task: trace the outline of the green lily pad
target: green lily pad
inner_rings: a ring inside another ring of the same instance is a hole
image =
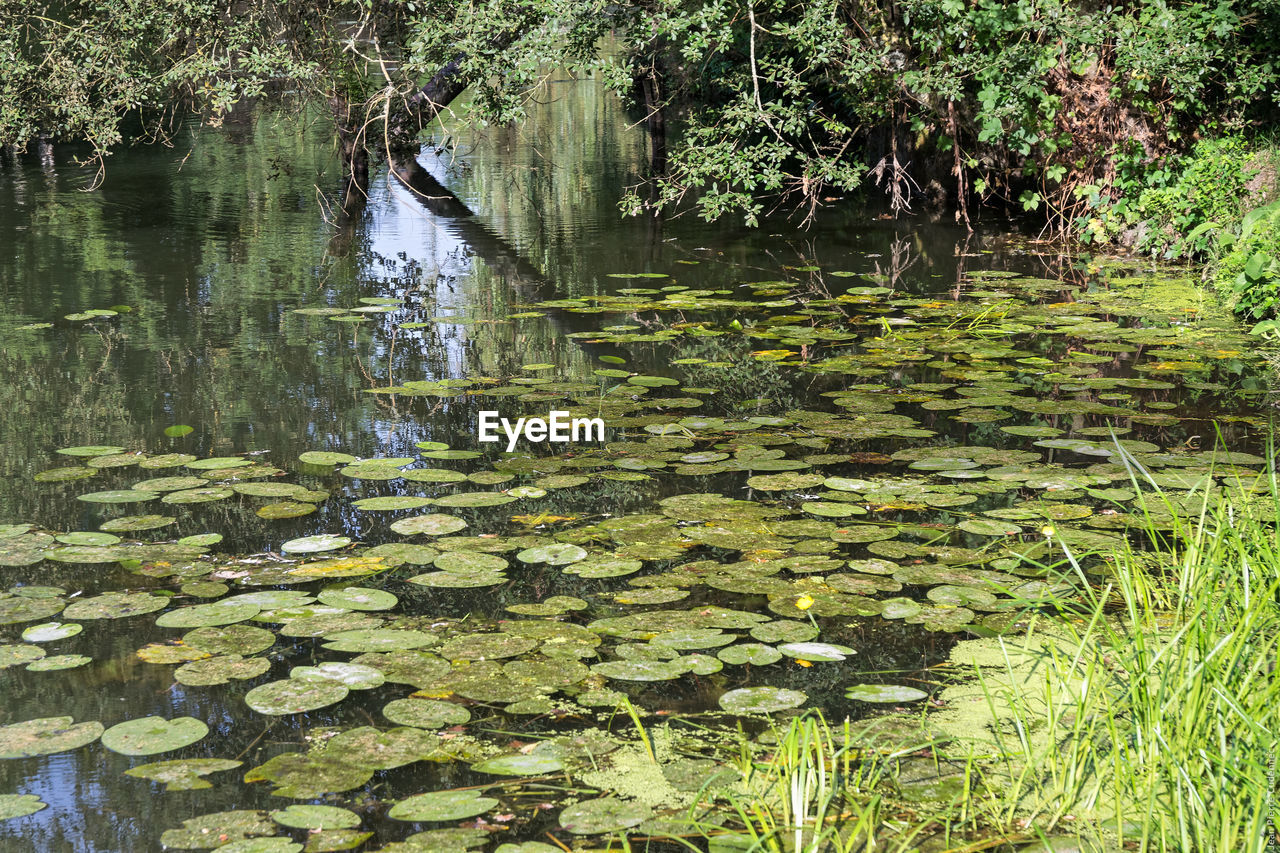
[[[211,502],[222,500],[232,497],[235,493],[231,488],[216,486],[190,489],[166,493],[160,500],[165,504],[184,505]]]
[[[327,589],[319,592],[317,596],[321,602],[329,606],[340,607],[350,610],[369,611],[390,610],[398,604],[398,598],[393,594],[382,590],[358,587],[347,587],[342,589]]]
[[[302,554],[326,552],[343,548],[351,544],[352,540],[344,536],[329,534],[321,534],[292,539],[280,545],[281,552]]]
[[[534,776],[557,772],[564,770],[564,763],[558,756],[534,752],[526,754],[519,753],[491,758],[472,766],[474,771],[496,775],[515,776]]]
[[[261,685],[249,691],[245,696],[245,702],[254,710],[265,715],[281,715],[306,712],[329,706],[342,700],[349,694],[349,688],[345,685],[331,680],[303,681],[295,679],[286,679]]]
[[[224,853],[302,853],[304,845],[284,836],[270,836],[244,839],[227,843],[217,848]]]
[[[454,821],[476,816],[487,812],[499,804],[497,799],[482,796],[482,792],[475,790],[445,791],[426,793],[406,798],[392,807],[386,815],[392,819],[410,821]]]
[[[846,692],[847,698],[870,703],[881,703],[892,704],[917,701],[928,697],[928,693],[919,689],[897,685],[871,684],[861,684],[850,687]]]
[[[122,541],[120,537],[107,533],[78,531],[59,535],[54,538],[59,542],[68,545],[79,546],[108,546],[116,544]]]
[[[41,801],[37,795],[29,794],[5,794],[0,796],[0,821],[26,816],[37,812],[47,807],[47,803]]]
[[[577,835],[599,835],[618,832],[637,826],[653,816],[652,808],[642,803],[608,797],[578,802],[563,809],[559,816],[560,825],[564,830]]]
[[[227,759],[204,758],[161,761],[145,764],[125,770],[125,775],[148,780],[165,785],[165,791],[175,791],[209,789],[213,785],[202,777],[218,772],[233,769],[240,766],[241,762]]]
[[[181,453],[168,453],[142,459],[138,464],[140,468],[149,469],[162,469],[182,466],[197,459],[196,455]]]
[[[0,670],[10,667],[27,664],[45,657],[47,653],[41,647],[25,644],[0,644]]]
[[[728,646],[722,649],[717,653],[717,657],[725,663],[737,665],[749,664],[756,665],[766,665],[774,663],[782,659],[783,655],[774,647],[758,643],[745,643]]]
[[[854,654],[855,650],[846,646],[834,644],[815,642],[793,642],[781,644],[777,647],[778,651],[790,657],[815,662],[831,662],[845,660],[847,655]]]
[[[265,520],[278,520],[301,517],[315,512],[317,508],[315,504],[306,502],[294,501],[271,502],[256,509],[254,514]]]
[[[1011,536],[1022,532],[1022,528],[1017,525],[1002,521],[981,519],[969,519],[958,524],[960,530],[977,535],[994,536]]]
[[[576,545],[564,543],[552,543],[525,549],[517,553],[517,559],[526,563],[547,563],[553,565],[565,565],[583,560],[588,556],[586,550]]]
[[[104,522],[99,529],[108,532],[139,532],[166,526],[174,523],[178,520],[174,517],[157,515],[144,515],[142,516],[127,516]]]
[[[618,660],[596,664],[591,667],[593,671],[608,678],[631,681],[663,681],[676,679],[689,672],[688,661],[678,658],[673,660]]]
[[[447,507],[481,507],[496,506],[514,502],[516,498],[502,493],[494,492],[466,492],[443,496],[435,500],[435,505]]]
[[[533,649],[538,645],[538,641],[530,637],[504,633],[472,634],[454,638],[440,647],[438,654],[448,660],[488,660],[518,656]]]
[[[390,525],[390,529],[398,534],[405,535],[423,534],[433,536],[445,535],[459,531],[467,527],[467,522],[454,516],[442,514],[428,514],[398,520]]]
[[[48,618],[62,611],[67,603],[60,598],[30,598],[23,596],[10,596],[0,595],[0,625],[20,623]]]
[[[381,671],[369,666],[348,662],[325,662],[314,666],[302,666],[293,668],[290,673],[290,678],[309,682],[320,681],[334,681],[354,690],[373,689],[382,685],[386,679]]]
[[[159,498],[161,494],[154,492],[146,492],[127,489],[125,490],[109,490],[79,495],[77,499],[86,502],[112,504],[150,501]]]
[[[71,716],[62,716],[29,720],[0,727],[0,759],[11,759],[59,753],[79,748],[98,739],[105,729],[99,722],[84,722],[76,724]]]
[[[411,629],[370,629],[341,631],[325,635],[325,648],[333,651],[350,652],[379,652],[408,650],[436,644],[436,637],[423,632]]]
[[[191,717],[180,717],[168,720],[154,715],[122,722],[108,729],[101,735],[102,744],[112,751],[127,755],[149,755],[179,749],[203,739],[210,730],[204,722]]]
[[[79,620],[124,618],[137,615],[148,614],[164,608],[169,604],[169,598],[145,592],[109,592],[97,596],[72,602],[61,614],[66,618]]]
[[[207,814],[185,820],[180,829],[169,829],[162,834],[160,841],[165,848],[193,849],[210,850],[232,842],[256,836],[269,836],[276,829],[263,811],[235,810]]]
[[[34,672],[58,671],[80,667],[92,662],[92,658],[86,655],[72,654],[62,654],[49,656],[34,661],[28,664],[24,669]]]
[[[345,453],[321,451],[307,451],[298,456],[299,461],[308,464],[327,466],[340,465],[348,465],[357,461],[357,457]]]
[[[203,459],[197,459],[186,463],[186,467],[195,470],[220,470],[247,466],[253,464],[251,460],[238,457],[212,457]]]
[[[248,783],[267,781],[276,786],[271,793],[277,796],[311,799],[330,793],[351,790],[365,785],[373,775],[375,768],[348,759],[340,755],[329,756],[326,751],[318,754],[314,751],[309,753],[290,752],[276,755],[263,764],[247,772],[242,779]]]
[[[51,642],[75,636],[83,631],[83,626],[75,623],[66,623],[50,622],[27,627],[22,633],[22,640],[29,643],[38,643]]]
[[[162,627],[177,628],[193,628],[228,625],[249,620],[258,614],[263,607],[251,602],[222,600],[218,602],[186,606],[165,613],[156,619],[156,624]]]
[[[363,511],[391,511],[413,509],[428,505],[434,502],[432,499],[413,496],[389,496],[363,499],[352,502],[354,507]]]
[[[361,822],[360,816],[354,812],[344,808],[330,806],[293,804],[285,809],[271,812],[270,816],[273,821],[286,827],[316,831],[331,829],[347,829],[359,826]]]
[[[63,448],[56,451],[59,454],[78,457],[98,457],[125,452],[125,448],[117,446],[91,446],[79,446]]]
[[[412,697],[390,701],[382,710],[383,717],[396,724],[426,729],[440,729],[464,724],[471,719],[471,714],[466,708],[455,703],[437,700]]]
[[[731,690],[721,695],[718,702],[721,708],[730,713],[739,714],[767,714],[798,707],[808,699],[807,695],[800,691],[768,686],[759,686]]]
[[[232,624],[224,627],[216,626],[199,627],[182,636],[183,644],[215,654],[231,654],[250,655],[274,646],[275,636],[271,631],[257,627],[237,624]]]
[[[264,674],[272,667],[270,661],[262,657],[245,657],[239,654],[221,654],[210,657],[185,663],[177,668],[174,673],[174,678],[178,683],[190,686],[208,686],[224,684],[234,680],[249,680]]]
[[[94,468],[82,466],[72,466],[54,468],[39,472],[32,477],[35,482],[68,482],[83,479],[94,476],[97,472]]]

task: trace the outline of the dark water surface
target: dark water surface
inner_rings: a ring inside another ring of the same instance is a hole
[[[980,382],[913,355],[860,377],[854,372],[788,370],[750,353],[797,346],[722,336],[676,345],[566,337],[624,323],[649,332],[683,321],[710,320],[722,331],[752,318],[729,307],[675,314],[583,312],[538,303],[616,293],[627,288],[683,286],[753,298],[744,283],[786,281],[794,292],[838,294],[854,284],[952,303],[972,270],[1010,271],[1053,282],[1043,301],[1108,287],[1108,271],[1090,260],[1060,256],[991,229],[970,237],[951,225],[885,221],[850,202],[803,229],[779,221],[755,230],[683,219],[620,219],[615,202],[643,168],[644,139],[621,108],[587,81],[562,81],[521,129],[489,131],[456,163],[424,150],[419,163],[458,199],[421,199],[382,172],[374,177],[367,207],[351,221],[332,208],[336,168],[324,125],[295,117],[246,116],[219,130],[188,128],[173,146],[124,149],[111,158],[103,188],[83,193],[88,174],[62,149],[51,169],[28,157],[0,160],[0,523],[30,522],[50,531],[92,531],[118,515],[179,510],[161,539],[217,531],[221,554],[276,552],[285,540],[318,532],[341,533],[368,544],[398,541],[387,522],[415,512],[365,513],[350,506],[354,498],[420,492],[415,483],[353,482],[324,469],[299,468],[295,458],[307,450],[336,450],[363,457],[417,457],[416,442],[433,441],[499,456],[474,438],[478,410],[540,415],[542,403],[366,393],[405,382],[534,376],[612,386],[593,371],[620,366],[600,356],[625,358],[624,370],[720,389],[697,414],[730,418],[832,406],[824,394],[860,383]],[[243,694],[269,678],[191,689],[173,682],[173,666],[143,663],[134,654],[141,645],[178,637],[143,616],[95,623],[49,652],[90,654],[90,665],[56,673],[0,669],[0,725],[57,714],[112,724],[142,715],[191,716],[210,724],[210,736],[178,752],[132,759],[94,744],[68,753],[0,762],[0,793],[37,793],[49,808],[0,824],[0,849],[62,851],[159,849],[159,834],[191,816],[232,808],[279,808],[291,802],[238,779],[244,771],[298,745],[313,725],[370,725],[382,704],[409,691],[392,684],[311,714],[268,719],[245,708]],[[74,496],[186,471],[111,469],[83,482],[36,483],[37,472],[78,462],[53,452],[74,445],[117,445],[150,453],[247,454],[291,472],[291,481],[334,493],[315,514],[282,522],[260,520],[246,498],[174,507],[84,503]],[[1210,447],[1217,416],[1232,450],[1258,450],[1262,370],[1242,352],[1204,358],[1190,386],[1131,393],[1157,405],[1123,426],[1163,449]],[[941,660],[955,635],[888,619],[835,620],[822,639],[858,647],[856,665],[793,667],[768,683],[806,688],[814,703],[845,712],[840,689],[855,673],[917,672]],[[750,497],[738,472],[682,478],[657,470],[649,480],[603,480],[504,508],[451,510],[471,521],[471,532],[520,533],[516,513],[593,517],[651,512],[661,497],[691,491]],[[505,605],[560,593],[588,597],[627,588],[626,577],[594,581],[518,566],[505,587],[456,590],[394,586],[405,613],[498,616]],[[476,783],[482,778],[458,762],[378,772],[371,785],[331,799],[361,811],[379,843],[457,822],[415,825],[386,819],[375,800]],[[121,588],[177,589],[116,565],[49,562],[0,567],[0,586],[50,584],[84,596]],[[1032,440],[998,432],[999,424],[1046,424],[1068,431],[1120,421],[1092,416],[1015,414],[1011,421],[959,423],[923,408],[908,411],[938,437],[925,441],[1025,449]],[[215,776],[213,789],[169,793],[121,772],[142,762],[177,757],[239,758],[242,768]],[[641,707],[699,711],[754,676],[736,673],[728,680],[688,679],[678,687],[643,685],[632,696]],[[1060,360],[1081,346],[1054,336],[997,330],[984,340]],[[296,309],[359,306],[361,298],[395,298],[403,307],[356,324],[294,313]],[[285,678],[290,667],[326,659],[317,641],[273,648],[271,677]],[[675,608],[711,604],[761,609],[765,600],[700,589]],[[477,706],[472,715],[493,731],[517,731],[542,725]],[[841,445],[840,453],[890,454],[914,442],[889,436]],[[522,815],[497,841],[542,838],[543,821]],[[849,323],[870,336],[889,307],[871,303]],[[1119,354],[1100,375],[1132,379],[1139,355]],[[128,305],[130,313],[94,320],[66,320],[66,314]],[[1060,378],[1032,388],[1032,398],[1060,397]],[[672,361],[691,357],[731,364],[718,372]],[[956,347],[949,359],[982,362],[974,344]],[[592,599],[594,609],[577,621],[626,611]],[[0,643],[18,643],[23,624],[0,626]],[[481,460],[429,464],[477,472]],[[643,440],[649,436],[635,425],[612,440]],[[670,276],[653,280],[609,277],[643,271]],[[1172,304],[1163,319],[1200,316]],[[165,437],[167,426],[194,426],[186,437]],[[881,465],[826,474],[903,471]],[[967,314],[949,328],[966,330],[980,321]],[[840,353],[817,342],[806,358]]]

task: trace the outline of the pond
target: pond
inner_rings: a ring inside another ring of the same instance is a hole
[[[1166,524],[1209,489],[1246,498],[1265,469],[1267,367],[1248,337],[1181,271],[1065,254],[1013,233],[880,218],[850,201],[803,229],[781,219],[754,230],[681,219],[620,219],[615,201],[643,172],[644,141],[627,114],[589,80],[560,79],[526,126],[474,136],[457,162],[425,149],[413,188],[377,175],[364,211],[348,217],[330,203],[337,169],[322,121],[262,112],[235,117],[219,130],[188,127],[174,147],[120,150],[101,189],[87,194],[73,152],[4,161],[0,173],[0,375],[7,389],[0,431],[0,818],[0,846],[38,850],[347,849],[457,850],[509,843],[530,851],[626,829],[643,838],[672,833],[697,793],[772,716],[807,707],[864,721],[899,707],[908,719],[945,679],[936,669],[958,638],[1006,632],[1066,581],[1041,565],[1059,541],[1083,553],[1124,543],[1144,488],[1172,495],[1147,523]],[[478,419],[490,410],[512,421],[559,411],[604,421],[604,441],[480,442]]]

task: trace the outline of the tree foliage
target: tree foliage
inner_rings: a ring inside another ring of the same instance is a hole
[[[900,208],[911,206],[928,181],[959,203],[995,199],[1046,212],[1064,230],[1074,225],[1094,197],[1119,198],[1125,162],[1152,163],[1208,134],[1252,132],[1267,126],[1276,112],[1280,7],[1274,0],[1141,0],[1105,5],[1086,0],[583,0],[329,0],[319,3],[296,0],[70,0],[66,2],[0,0],[0,141],[22,144],[39,132],[86,139],[102,152],[122,139],[122,117],[141,116],[155,129],[157,114],[181,101],[216,117],[237,101],[275,87],[358,107],[343,114],[368,148],[429,123],[460,86],[469,86],[468,121],[517,122],[550,66],[601,75],[610,86],[669,118],[674,132],[670,156],[646,194],[637,189],[623,203],[629,212],[684,203],[708,218],[739,214],[750,222],[780,203],[811,211],[828,195],[856,189],[870,175]],[[451,89],[422,89],[444,69]]]

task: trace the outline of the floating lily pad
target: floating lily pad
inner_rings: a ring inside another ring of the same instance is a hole
[[[460,518],[443,514],[428,514],[398,520],[390,525],[391,530],[402,535],[409,535],[422,534],[433,536],[445,535],[459,531],[467,527],[467,522]]]
[[[428,505],[434,502],[432,499],[413,496],[389,496],[385,497],[375,497],[354,501],[352,505],[356,508],[365,511],[391,511],[413,509]]]
[[[341,631],[325,635],[325,648],[333,651],[350,652],[379,652],[409,650],[435,644],[438,640],[434,636],[420,631],[409,629],[372,629]]]
[[[559,818],[561,827],[575,835],[599,835],[618,832],[637,826],[653,816],[652,809],[642,803],[607,797],[579,802],[562,809]]]
[[[860,684],[850,687],[846,692],[847,698],[870,703],[882,703],[891,704],[917,701],[928,697],[928,693],[919,689],[897,685],[871,684]]]
[[[94,619],[112,619],[152,613],[165,607],[170,601],[166,597],[144,592],[109,592],[97,596],[72,602],[62,613],[65,618],[81,620]]]
[[[127,755],[149,755],[179,749],[203,739],[208,733],[208,725],[192,717],[180,717],[168,720],[154,715],[122,722],[108,729],[101,735],[102,744],[112,751]]]
[[[203,659],[188,662],[177,668],[174,673],[174,678],[178,683],[190,686],[209,686],[228,683],[233,680],[249,680],[264,674],[270,669],[270,661],[262,657],[244,657],[239,654],[221,654]]]
[[[778,651],[790,657],[815,662],[831,662],[845,660],[847,655],[854,654],[855,650],[846,646],[834,644],[815,642],[793,642],[781,644],[777,647]]]
[[[83,479],[94,476],[97,472],[94,468],[82,466],[73,466],[54,468],[39,472],[32,477],[35,482],[68,482]]]
[[[47,807],[47,803],[41,801],[37,795],[29,794],[5,794],[0,796],[0,821],[26,816],[37,812]]]
[[[247,466],[253,464],[251,460],[240,457],[212,457],[201,459],[197,459],[186,463],[186,467],[195,470],[219,470]]]
[[[472,766],[472,769],[478,772],[496,775],[515,776],[534,776],[558,772],[564,769],[564,763],[558,756],[534,752],[526,754],[520,753],[495,757]]]
[[[140,468],[149,469],[162,469],[182,466],[197,459],[194,454],[174,453],[153,456],[142,459],[138,464]]]
[[[174,523],[178,520],[174,517],[158,515],[144,515],[142,516],[127,516],[104,522],[99,529],[108,532],[139,532],[166,526]]]
[[[436,505],[448,507],[479,507],[496,506],[514,502],[516,498],[502,493],[494,492],[471,492],[446,495],[435,500]]]
[[[273,821],[286,827],[316,831],[331,829],[346,829],[360,826],[361,817],[348,809],[330,806],[293,804],[285,809],[271,812],[270,816]]]
[[[213,773],[233,769],[240,766],[241,762],[227,759],[205,758],[196,758],[155,762],[138,766],[125,771],[126,775],[151,781],[165,785],[165,791],[175,791],[209,789],[213,785],[202,777]]]
[[[659,681],[672,680],[680,677],[689,671],[688,661],[678,658],[674,660],[621,660],[604,662],[592,666],[592,670],[606,677],[618,680],[637,681]]]
[[[83,501],[93,503],[116,504],[151,501],[160,497],[160,493],[139,491],[128,489],[126,490],[109,490],[79,495],[77,499]]]
[[[283,501],[266,504],[255,510],[255,515],[266,520],[278,520],[301,517],[315,512],[317,508],[313,503],[295,501]]]
[[[293,668],[290,673],[290,678],[308,682],[321,681],[333,681],[344,685],[353,690],[373,689],[382,685],[386,678],[381,671],[369,666],[348,662],[327,662],[312,666],[302,666]]]
[[[80,667],[92,662],[92,658],[86,655],[72,654],[62,654],[49,656],[34,661],[28,664],[24,669],[35,672],[58,671]]]
[[[464,707],[454,703],[422,698],[395,699],[382,708],[383,717],[396,724],[426,729],[440,729],[464,724],[471,719],[471,713]]]
[[[718,701],[721,708],[730,713],[739,714],[768,714],[797,707],[803,704],[808,698],[804,692],[782,688],[766,686],[758,686],[731,690],[722,694]]]
[[[214,486],[209,487],[189,489],[167,493],[161,498],[162,502],[167,504],[184,505],[210,502],[222,500],[232,497],[235,493],[231,488]]]
[[[348,465],[357,461],[357,457],[345,453],[321,451],[307,451],[298,456],[299,461],[308,464],[328,466],[339,465]]]
[[[163,614],[156,619],[156,624],[162,627],[177,628],[193,628],[228,625],[249,620],[260,612],[262,607],[256,603],[224,600],[218,602],[186,606]]]
[[[398,820],[413,821],[456,821],[486,813],[500,802],[496,799],[482,796],[482,792],[475,790],[465,791],[444,791],[421,794],[404,799],[394,805],[388,812],[388,817]]]
[[[454,638],[439,648],[438,653],[447,660],[488,660],[518,656],[538,646],[537,640],[529,637],[503,633],[473,634]]]
[[[185,820],[180,829],[171,829],[164,832],[160,840],[162,845],[167,848],[194,849],[208,850],[255,836],[269,836],[276,828],[262,811],[236,810],[207,814]]]
[[[309,681],[286,679],[261,685],[248,692],[245,697],[246,705],[260,713],[270,715],[281,715],[306,712],[329,706],[342,700],[349,694],[349,688],[345,685],[331,680]]]
[[[31,598],[23,596],[8,596],[0,593],[0,625],[12,624],[48,618],[62,611],[66,604],[61,598]],[[41,640],[29,640],[29,642],[41,642]]]
[[[32,626],[25,629],[22,633],[22,639],[29,643],[38,643],[51,642],[75,636],[83,631],[83,626],[75,623],[65,623],[51,622]]]
[[[522,550],[516,556],[521,562],[530,563],[548,563],[552,565],[565,565],[583,560],[588,556],[586,550],[576,545],[561,543],[552,543]]]
[[[358,587],[347,587],[340,589],[327,589],[318,593],[319,600],[326,605],[345,608],[349,610],[368,611],[390,610],[398,604],[398,598],[393,594],[382,590]]]
[[[55,452],[64,455],[79,457],[98,457],[125,452],[125,448],[118,446],[91,446],[78,446],[59,449]]]
[[[352,540],[344,536],[329,534],[321,534],[289,540],[281,545],[281,551],[289,553],[317,553],[335,550],[351,545]]]
[[[98,722],[73,723],[73,717],[63,716],[29,720],[0,727],[0,759],[21,758],[58,753],[75,749],[97,740],[102,734],[105,728]]]
[[[27,664],[45,657],[47,653],[41,647],[25,644],[0,644],[0,670],[15,666]]]
[[[749,664],[756,665],[767,665],[777,662],[784,656],[774,647],[758,643],[745,643],[726,647],[717,652],[717,657],[725,663],[737,665]]]

